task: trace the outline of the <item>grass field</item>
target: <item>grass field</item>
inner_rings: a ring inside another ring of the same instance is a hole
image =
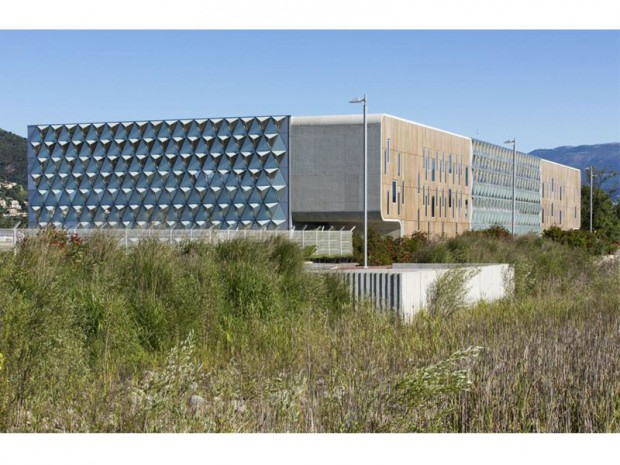
[[[507,299],[448,314],[420,312],[410,326],[369,306],[350,307],[347,291],[334,275],[303,272],[304,252],[287,241],[168,245],[148,241],[125,251],[103,235],[84,243],[53,230],[23,244],[17,253],[0,253],[0,431],[10,432],[619,432],[620,424],[620,271],[617,266],[600,266],[584,250],[535,237],[509,238],[475,234],[419,245],[414,254],[429,261],[506,262],[515,265],[515,293]]]

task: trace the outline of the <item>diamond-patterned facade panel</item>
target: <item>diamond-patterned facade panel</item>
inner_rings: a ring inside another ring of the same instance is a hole
[[[225,118],[28,126],[28,172],[29,226],[36,227],[52,224],[67,228],[111,227],[116,228],[148,227],[285,229],[289,227],[289,116],[265,116]]]

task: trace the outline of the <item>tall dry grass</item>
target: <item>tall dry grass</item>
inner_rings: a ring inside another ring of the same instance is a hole
[[[53,236],[27,242],[16,254],[0,254],[0,353],[4,354],[0,378],[0,431],[202,432],[616,432],[620,430],[620,270],[616,267],[601,268],[585,252],[533,236],[516,239],[468,236],[426,245],[419,252],[434,260],[514,262],[516,273],[515,295],[506,300],[453,311],[422,312],[408,325],[367,305],[352,309],[342,283],[333,276],[303,272],[303,251],[286,241],[251,242],[235,241],[214,246],[195,243],[173,246],[147,241],[125,251],[103,235],[82,243]]]

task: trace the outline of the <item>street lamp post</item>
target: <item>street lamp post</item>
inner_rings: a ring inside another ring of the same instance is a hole
[[[593,192],[594,188],[593,181],[594,174],[593,173],[593,166],[591,166],[589,170],[590,172],[590,221],[590,225],[589,229],[592,234],[593,231]]]
[[[363,98],[355,98],[348,103],[363,103],[363,107],[364,145],[364,191],[363,195],[364,211],[363,215],[364,217],[363,223],[364,235],[364,268],[368,268],[367,237],[367,222],[368,218],[367,211],[367,150],[367,98],[365,93]]]
[[[513,143],[513,149],[512,170],[513,171],[512,192],[512,236],[515,237],[515,225],[516,203],[516,138],[511,139],[513,140],[508,140],[503,143],[508,144]]]

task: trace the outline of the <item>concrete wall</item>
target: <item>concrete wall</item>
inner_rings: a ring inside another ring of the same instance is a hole
[[[406,320],[411,319],[416,312],[428,306],[428,293],[431,286],[440,276],[457,266],[477,272],[474,276],[470,278],[467,284],[467,303],[473,304],[479,301],[491,301],[503,298],[513,287],[513,272],[509,264],[473,264],[465,266],[440,264],[396,264],[391,268],[347,269],[339,270],[350,287],[351,295],[354,300],[365,298],[373,302],[378,309],[395,311]]]
[[[363,216],[363,120],[361,115],[346,115],[342,116],[328,116],[292,117],[290,130],[291,138],[290,184],[291,188],[291,205],[293,220],[297,227],[304,224],[329,224],[338,227],[362,224]],[[380,203],[380,161],[381,115],[368,115],[368,203],[369,221],[373,227],[381,228]]]

